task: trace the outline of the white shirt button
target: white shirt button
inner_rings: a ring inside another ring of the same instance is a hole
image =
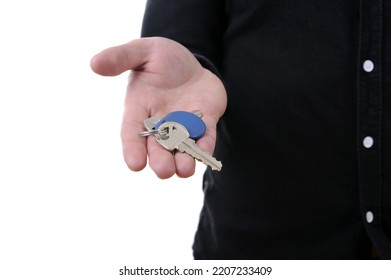
[[[365,62],[364,60],[363,67],[364,71],[368,72],[372,72],[374,69],[374,63],[370,60],[366,60]]]
[[[366,148],[370,148],[372,147],[374,143],[374,139],[372,137],[368,136],[364,138],[363,142],[363,146]]]
[[[374,219],[374,217],[373,212],[369,211],[367,212],[366,213],[366,219],[367,223],[372,223]]]

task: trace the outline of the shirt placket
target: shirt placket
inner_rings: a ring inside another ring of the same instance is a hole
[[[382,198],[382,100],[383,93],[382,82],[382,43],[383,5],[382,0],[361,0],[360,31],[360,40],[358,66],[358,134],[358,178],[360,194],[360,200],[362,216],[368,233],[372,241],[379,252],[383,256],[388,254],[385,248],[390,245],[382,230],[381,206]]]

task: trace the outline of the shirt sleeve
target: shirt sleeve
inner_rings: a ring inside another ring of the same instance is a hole
[[[221,63],[222,55],[222,38],[226,25],[224,4],[224,0],[148,0],[146,5],[141,34],[142,37],[149,37],[156,36],[165,37],[176,41],[188,48],[195,56],[201,64],[203,66],[219,76],[218,70]]]

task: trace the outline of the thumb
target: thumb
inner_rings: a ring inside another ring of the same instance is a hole
[[[137,39],[125,44],[113,47],[106,49],[94,56],[91,60],[90,65],[92,70],[96,73],[100,75],[107,76],[115,76],[120,74],[128,70],[132,70],[137,69],[143,66],[147,61],[148,55],[152,41],[146,38],[142,39]]]

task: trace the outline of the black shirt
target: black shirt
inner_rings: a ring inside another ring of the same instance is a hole
[[[148,0],[141,36],[160,36],[173,39],[190,49],[203,65],[218,74],[225,84],[228,96],[228,108],[219,123],[215,157],[223,162],[222,172],[206,171],[203,185],[205,199],[193,248],[195,259],[354,259],[369,258],[373,244],[381,257],[391,259],[391,0],[303,0],[299,1],[287,0]]]

